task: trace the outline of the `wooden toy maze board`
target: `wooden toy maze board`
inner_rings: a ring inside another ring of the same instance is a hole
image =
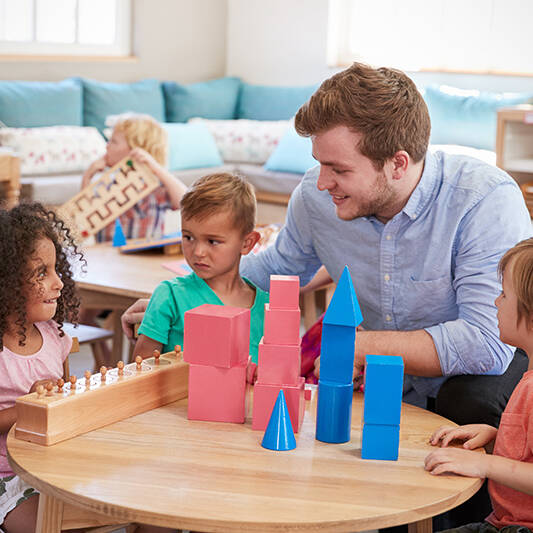
[[[178,400],[187,397],[188,387],[188,364],[182,361],[180,352],[169,352],[157,358],[154,357],[107,371],[91,375],[87,371],[87,376],[74,382],[64,384],[63,387],[49,385],[47,390],[32,393],[21,397],[16,401],[17,419],[15,430],[16,438],[44,445],[50,445]]]

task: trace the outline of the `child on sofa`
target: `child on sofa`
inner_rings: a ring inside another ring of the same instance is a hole
[[[184,257],[193,271],[190,275],[162,282],[155,290],[150,300],[139,331],[140,335],[134,350],[135,355],[150,356],[154,350],[171,351],[176,344],[183,345],[184,312],[205,303],[251,308],[250,353],[253,361],[257,362],[258,346],[263,333],[264,304],[268,302],[268,294],[239,275],[240,258],[251,251],[259,239],[259,233],[255,231],[256,199],[251,185],[241,178],[227,173],[217,173],[200,178],[183,197],[181,204],[182,234],[182,246]]]
[[[501,341],[523,349],[528,355],[530,365],[513,392],[505,409],[498,429],[485,424],[473,424],[456,427],[442,427],[435,431],[429,440],[431,444],[441,448],[427,455],[424,468],[434,474],[452,473],[489,479],[488,486],[493,508],[492,512],[483,523],[473,523],[450,530],[459,533],[495,533],[499,531],[527,533],[533,530],[533,237],[521,242],[506,252],[499,265],[503,288],[495,303],[498,310],[498,324]],[[493,454],[484,454],[472,450],[487,445],[494,446]],[[463,441],[462,448],[448,448],[448,444],[455,440]]]
[[[104,171],[107,167],[111,167],[128,155],[133,161],[147,165],[163,185],[157,189],[123,214],[120,219],[126,238],[140,238],[163,235],[164,212],[168,209],[178,209],[182,197],[186,190],[186,186],[177,178],[168,172],[164,166],[167,158],[167,136],[165,130],[151,117],[147,115],[125,115],[117,120],[115,125],[104,156],[92,163],[82,177],[82,188],[86,187],[97,173]],[[114,229],[114,223],[109,225],[98,233],[95,239],[99,242],[112,240]]]

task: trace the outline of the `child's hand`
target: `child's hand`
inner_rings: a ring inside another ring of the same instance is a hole
[[[81,184],[82,189],[89,185],[93,176],[98,172],[104,171],[106,167],[105,158],[101,157],[92,163],[84,174],[82,180],[82,186]]]
[[[457,427],[443,426],[435,431],[429,440],[431,445],[445,447],[454,440],[459,440],[464,441],[463,448],[472,450],[484,446],[496,438],[497,429],[491,426],[484,424],[470,424]]]
[[[424,468],[434,475],[438,475],[446,473],[453,473],[469,477],[476,477],[483,478],[487,477],[489,463],[491,456],[478,452],[456,448],[440,448],[430,453],[425,459]]]
[[[129,157],[135,162],[146,165],[152,169],[152,170],[158,166],[158,164],[154,158],[146,151],[142,148],[136,147],[130,152]]]
[[[36,392],[37,387],[40,385],[44,386],[45,388],[47,384],[51,382],[54,383],[54,380],[52,379],[45,379],[43,380],[39,380],[33,383],[33,384],[28,393],[31,393]]]

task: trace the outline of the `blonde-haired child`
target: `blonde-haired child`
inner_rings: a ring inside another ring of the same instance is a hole
[[[84,260],[73,241],[69,230],[56,215],[38,203],[21,205],[9,211],[0,210],[0,275],[3,284],[0,293],[0,527],[7,533],[25,533],[34,531],[37,513],[38,493],[12,471],[6,458],[6,439],[8,431],[16,421],[15,401],[19,396],[35,391],[37,386],[59,378],[63,375],[63,363],[71,348],[72,339],[61,330],[64,321],[76,322],[79,304],[72,275],[72,265],[75,259]]]
[[[130,209],[120,217],[121,222],[126,238],[140,238],[149,237],[153,235],[160,236],[164,233],[164,212],[169,209],[175,210],[179,208],[181,199],[186,190],[186,186],[165,168],[167,157],[167,135],[165,131],[157,121],[148,115],[125,115],[118,118],[107,146],[105,155],[93,163],[84,174],[82,180],[82,188],[88,185],[96,173],[104,171],[107,167],[111,167],[128,155],[133,161],[147,165],[161,182],[161,186]],[[113,236],[114,224],[111,224],[98,233],[96,238],[99,242],[111,240]]]
[[[258,345],[262,335],[264,318],[264,305],[268,300],[268,294],[257,287],[251,282],[241,277],[239,272],[240,258],[252,250],[260,236],[255,230],[256,202],[252,187],[242,178],[226,173],[218,173],[199,178],[183,197],[181,205],[182,231],[182,247],[184,256],[193,272],[188,276],[162,282],[153,293],[139,330],[140,336],[134,350],[135,355],[149,356],[154,349],[169,351],[177,344],[183,345],[184,312],[205,303],[232,306],[251,309],[250,352],[255,363],[257,360]]]
[[[528,354],[529,366],[511,396],[503,414],[498,429],[485,424],[473,424],[456,427],[441,427],[430,437],[430,444],[441,447],[426,457],[425,468],[433,474],[454,473],[466,476],[487,478],[493,509],[485,522],[469,524],[449,531],[494,533],[505,528],[505,532],[519,531],[525,533],[533,529],[533,237],[521,242],[506,252],[499,263],[499,272],[502,279],[502,291],[496,300],[500,338],[503,342],[523,349]],[[492,454],[483,454],[472,450],[483,446],[494,447]],[[454,440],[463,441],[462,449],[447,446]]]

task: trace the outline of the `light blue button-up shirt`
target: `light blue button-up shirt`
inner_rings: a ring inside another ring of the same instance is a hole
[[[323,263],[336,283],[345,265],[349,267],[364,319],[363,328],[370,330],[392,330],[403,331],[424,329],[432,336],[439,358],[443,376],[463,374],[502,374],[506,369],[515,351],[499,340],[494,300],[502,289],[497,274],[497,263],[505,251],[521,240],[531,236],[531,220],[519,188],[513,179],[499,169],[473,158],[428,152],[420,181],[403,209],[385,224],[371,216],[345,221],[338,218],[329,192],[317,190],[318,166],[308,171],[292,195],[285,224],[274,245],[258,255],[242,258],[241,273],[262,288],[268,290],[270,274],[299,275],[302,285],[307,283]],[[405,377],[404,400],[419,404],[427,396],[435,396],[444,378]]]

